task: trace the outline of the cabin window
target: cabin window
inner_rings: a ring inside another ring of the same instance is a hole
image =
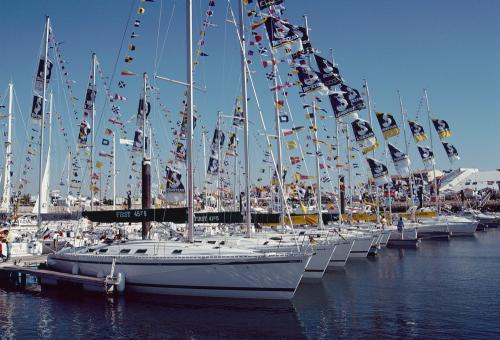
[[[265,245],[266,245],[270,242],[268,241],[266,241],[262,244]]]
[[[121,249],[120,252],[122,254],[126,254],[130,253],[130,249]]]
[[[104,249],[99,249],[99,253],[105,253],[109,250],[106,248],[102,248]]]
[[[194,240],[194,243],[202,243],[202,241],[200,240]]]
[[[304,235],[305,233],[305,231],[302,231],[298,234],[300,235]]]
[[[176,249],[172,251],[172,254],[181,254],[182,252],[182,250],[180,249]]]
[[[218,244],[221,245],[225,245],[225,241],[222,241]]]
[[[476,185],[477,185],[477,182],[474,182],[471,184]]]
[[[213,240],[211,240],[207,242],[210,244],[214,244],[217,242]]]
[[[219,246],[215,246],[215,247],[212,248],[214,249],[220,249],[220,247]]]
[[[147,251],[147,249],[139,249],[134,253],[139,254],[145,254]]]
[[[282,237],[270,237],[270,240],[279,241],[283,240],[280,238]]]

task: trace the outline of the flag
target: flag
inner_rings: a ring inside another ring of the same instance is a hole
[[[317,95],[326,95],[329,93],[329,89],[325,86],[320,78],[319,74],[307,66],[302,66],[295,69],[298,71],[298,76],[301,87],[302,93],[306,95],[316,96]]]
[[[288,115],[282,114],[284,115],[281,115],[280,114],[279,119],[281,123],[285,123],[289,121],[289,119]]]
[[[442,139],[449,138],[452,134],[448,124],[445,120],[439,119],[432,119],[433,124],[440,139]]]
[[[90,124],[84,119],[83,119],[80,125],[79,136],[79,140],[80,144],[86,144],[88,135],[91,131]]]
[[[379,186],[383,186],[391,181],[388,175],[388,170],[386,166],[382,163],[381,162],[371,158],[367,158],[367,161],[371,171],[372,175],[373,176],[375,185]]]
[[[423,127],[414,121],[408,121],[410,129],[414,138],[415,142],[419,142],[427,140],[427,135],[426,135],[424,130]]]
[[[428,169],[432,168],[432,167],[435,163],[434,155],[431,149],[427,147],[423,146],[417,146],[418,148],[419,153],[426,168]]]
[[[377,139],[371,126],[368,121],[361,119],[355,119],[351,124],[354,133],[355,139],[359,145],[362,149],[362,153],[365,154],[374,150],[379,146]]]
[[[329,95],[330,102],[336,118],[339,118],[366,108],[364,101],[359,92],[359,91],[346,85],[347,84],[340,84],[340,92]]]
[[[168,166],[166,168],[166,187],[165,191],[168,193],[185,193],[185,189],[183,184],[181,180],[182,176],[180,172]]]
[[[123,145],[131,145],[129,146],[133,145],[134,141],[133,140],[125,139],[120,138],[119,141],[120,144]]]
[[[235,103],[235,107],[233,115],[233,120],[232,125],[237,128],[239,128],[243,127],[244,123],[244,114],[242,109],[240,105],[240,103],[238,99],[236,99]]]
[[[296,141],[288,141],[287,144],[287,149],[290,150],[297,148],[298,144]]]
[[[400,131],[394,118],[392,114],[388,113],[378,112],[376,112],[376,116],[378,121],[384,137],[386,140],[392,137],[399,135]]]
[[[212,155],[209,160],[209,163],[207,169],[207,174],[210,175],[217,175],[219,172],[219,161],[217,157],[217,154],[212,154]]]
[[[342,81],[339,71],[337,67],[333,65],[333,63],[326,59],[316,54],[314,56],[319,69],[321,81],[330,89],[337,85],[339,85]]]
[[[121,71],[121,75],[124,76],[133,76],[138,75],[135,72],[128,70],[125,69]]]
[[[284,0],[258,0],[259,9],[262,10],[263,10],[271,6],[276,5],[282,4]],[[248,4],[252,2],[251,0],[243,0],[244,2],[244,4]]]
[[[302,41],[298,33],[298,29],[292,25],[274,17],[270,17],[265,22],[267,32],[272,49],[272,54],[289,55],[299,52],[303,50]],[[267,1],[265,0],[261,0],[258,2]]]
[[[292,165],[293,165],[297,164],[301,162],[301,160],[299,156],[290,156],[290,161]]]
[[[45,66],[45,60],[44,58],[40,58],[38,67],[37,74],[35,81],[35,92],[39,93],[40,95],[43,91],[44,76]],[[46,84],[49,84],[51,76],[51,73],[53,65],[51,61],[49,60],[48,59],[47,66],[47,75],[45,78]]]
[[[410,174],[410,170],[409,168],[410,164],[410,160],[408,156],[396,147],[390,143],[387,144],[394,165],[397,171],[400,175],[404,177],[408,177]]]
[[[450,143],[444,142],[442,142],[444,148],[449,159],[450,163],[452,163],[455,161],[460,159],[457,149]]]
[[[42,112],[43,98],[39,96],[35,95],[33,98],[32,109],[31,113],[31,117],[34,119],[41,119],[42,117]]]
[[[135,151],[141,151],[143,148],[143,132],[141,129],[137,129],[135,132],[132,150]]]

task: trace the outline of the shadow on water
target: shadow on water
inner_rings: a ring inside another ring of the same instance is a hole
[[[110,298],[82,293],[47,290],[43,292],[0,291],[0,333],[9,338],[38,338],[42,337],[57,338],[63,334],[72,334],[77,337],[119,338],[159,339],[174,338],[306,338],[292,303],[288,301],[223,299],[169,296],[131,295]],[[30,306],[23,306],[27,301],[31,301]],[[22,317],[23,311],[31,317]]]

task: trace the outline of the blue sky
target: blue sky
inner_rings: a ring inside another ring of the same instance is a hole
[[[498,100],[500,72],[500,50],[495,42],[500,34],[497,17],[500,12],[500,2],[493,0],[469,1],[388,1],[339,1],[323,0],[309,1],[287,0],[284,17],[294,24],[303,24],[302,14],[308,15],[312,44],[326,57],[332,47],[342,73],[349,84],[360,89],[364,78],[368,80],[373,102],[377,111],[393,112],[400,120],[396,89],[400,90],[410,118],[415,118],[424,87],[428,89],[432,114],[449,122],[454,134],[449,141],[457,147],[462,159],[451,166],[440,146],[436,147],[438,168],[473,167],[488,169],[500,168],[500,153],[495,151],[500,123],[500,104]],[[60,88],[53,82],[57,110],[62,114],[65,126],[77,135],[90,63],[91,51],[95,51],[105,74],[111,77],[117,59],[116,73],[110,91],[129,97],[127,102],[120,103],[124,121],[133,118],[127,128],[129,137],[133,135],[136,108],[141,84],[139,77],[126,77],[127,87],[118,89],[119,72],[124,68],[153,75],[155,56],[160,58],[158,74],[181,80],[185,80],[185,2],[181,0],[165,0],[145,3],[146,12],[141,18],[140,37],[134,40],[137,47],[134,62],[130,65],[123,63],[124,53],[118,54],[125,28],[125,45],[130,39],[131,23],[127,26],[129,11],[133,6],[133,18],[139,1],[82,1],[54,0],[50,1],[3,1],[0,28],[2,35],[2,62],[0,66],[0,93],[3,101],[8,82],[13,79],[20,108],[15,110],[14,171],[21,169],[26,151],[25,132],[21,117],[28,123],[32,94],[32,84],[39,53],[45,15],[50,15],[53,29],[61,46],[63,56],[72,79],[76,81],[72,88],[77,98],[78,120],[66,108]],[[203,51],[210,56],[201,59],[194,76],[198,85],[207,87],[207,93],[196,92],[195,103],[201,116],[200,123],[212,133],[217,110],[231,115],[234,101],[240,90],[238,45],[233,25],[228,23],[227,1],[218,0],[211,21],[218,26],[208,29]],[[171,111],[167,117],[154,106],[152,119],[156,137],[161,147],[161,158],[166,160],[172,147],[171,129],[179,119],[183,88],[169,83],[159,83],[161,101]],[[252,68],[258,95],[270,133],[273,127],[272,96],[264,69],[255,56]],[[253,182],[261,175],[264,141],[256,139],[255,132],[262,131],[252,93],[249,113],[253,128],[251,157]],[[67,149],[55,125],[52,187],[57,190]],[[119,194],[126,190],[130,160],[128,152],[122,147],[117,151]],[[296,86],[288,96],[297,125],[307,125]],[[194,0],[194,43],[198,40],[200,26],[209,2]],[[111,117],[109,105],[105,106],[104,89],[100,88],[97,101],[97,115],[103,115],[103,120]],[[197,127],[195,143],[197,166],[202,164],[200,131]],[[333,133],[334,121],[327,120],[320,122],[329,132],[321,132],[322,137]],[[412,143],[412,161],[415,168],[422,168],[422,164]],[[96,128],[97,145],[102,138],[106,124]],[[428,130],[424,109],[418,120]],[[287,76],[287,66],[280,64],[280,74]],[[332,113],[329,104],[325,101],[320,106]],[[29,177],[36,178],[37,161]],[[33,180],[27,188],[33,189],[37,182]],[[201,170],[196,173],[199,182],[202,175]],[[365,109],[359,116],[367,118]],[[236,12],[238,3],[231,1]],[[261,27],[257,32],[266,35]],[[159,36],[157,22],[161,22]],[[158,35],[160,49],[156,48]]]

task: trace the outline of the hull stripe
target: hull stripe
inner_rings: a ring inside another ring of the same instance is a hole
[[[126,285],[129,286],[145,287],[152,288],[182,289],[187,289],[210,290],[220,290],[243,291],[261,291],[284,292],[294,292],[296,288],[275,288],[253,287],[238,287],[216,286],[201,286],[179,285],[153,284],[143,283],[135,283],[127,282]]]
[[[178,262],[180,263],[143,262],[139,263],[133,262],[123,262],[117,261],[116,264],[119,265],[144,266],[192,266],[215,265],[240,265],[263,264],[276,264],[295,263],[299,263],[303,260],[284,260],[282,261],[274,260],[271,261],[259,261],[237,262],[221,262],[199,263],[201,262],[186,263]],[[56,258],[53,260],[60,261],[89,264],[98,264],[111,265],[111,259],[110,262],[81,260],[75,259]]]

